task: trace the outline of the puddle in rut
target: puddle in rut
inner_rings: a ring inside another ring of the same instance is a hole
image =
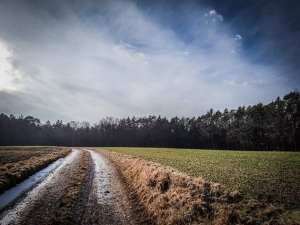
[[[0,211],[20,196],[25,192],[32,188],[34,185],[41,181],[51,172],[58,167],[59,163],[63,160],[59,159],[44,169],[38,172],[31,176],[27,179],[16,186],[6,191],[2,194],[0,196]]]
[[[28,204],[30,206],[30,202],[35,200],[37,195],[42,189],[46,187],[48,183],[51,183],[63,168],[70,163],[72,163],[74,160],[78,155],[80,151],[72,148],[72,152],[66,157],[57,161],[59,165],[54,166],[54,168],[49,172],[44,177],[40,179],[40,183],[39,181],[35,182],[38,183],[35,187],[30,186],[33,188],[27,192],[25,198],[18,202],[11,208],[3,211],[0,215],[0,225],[4,225],[13,223],[14,224],[19,224],[18,222],[18,218],[22,210],[26,210]],[[32,176],[27,180],[32,181],[34,181],[33,180]],[[37,177],[42,175],[38,174],[35,174]],[[23,194],[19,194],[20,198]],[[24,193],[26,191],[24,191],[20,193]],[[2,204],[2,200],[0,200],[1,202]]]
[[[94,182],[96,183],[98,199],[98,203],[104,205],[102,204],[107,204],[111,202],[112,201],[112,197],[110,193],[110,182],[111,176],[109,172],[107,170],[107,165],[105,161],[103,159],[101,155],[93,151],[89,150],[88,150],[90,153],[95,165],[95,173]]]

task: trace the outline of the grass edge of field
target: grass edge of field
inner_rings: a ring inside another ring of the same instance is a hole
[[[272,153],[279,154],[290,154],[288,153],[294,154],[298,154],[300,153],[290,152],[273,152],[265,151],[261,152],[257,151],[238,151],[232,150],[234,151],[226,150],[212,150],[192,149],[184,149],[164,148],[145,148],[125,147],[96,147],[92,149],[102,149],[115,152],[120,153],[127,155],[129,155],[140,158],[145,159],[149,161],[153,161],[152,159],[149,159],[149,157],[142,157],[135,154],[131,154],[127,152],[125,154],[122,150],[121,152],[120,149],[131,149],[135,150],[139,149],[148,150],[154,149],[159,150],[174,150],[179,151],[177,150],[191,151],[195,152],[196,151],[216,152],[231,153],[229,152],[236,153],[248,153],[269,154],[274,154]],[[296,224],[300,224],[300,208],[295,208],[297,209],[285,209],[290,219]],[[158,162],[160,161],[153,160],[157,163],[161,163],[163,165],[172,167],[184,172],[186,172],[186,171],[174,166],[169,164]],[[195,177],[203,177],[201,176],[192,176]],[[231,188],[231,190],[235,190],[233,189]],[[220,183],[221,182],[217,181],[218,182]],[[223,184],[222,181],[221,184]]]

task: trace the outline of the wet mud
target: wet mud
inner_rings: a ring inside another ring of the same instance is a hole
[[[73,149],[71,153],[65,158],[60,161],[56,168],[48,172],[47,176],[36,184],[28,191],[24,193],[16,200],[4,208],[0,214],[0,224],[47,224],[51,219],[60,206],[59,203],[72,175],[78,166],[84,151],[89,151],[89,156],[88,165],[83,178],[80,188],[79,196],[76,200],[71,208],[71,212],[64,224],[133,224],[139,224],[138,219],[133,213],[134,203],[129,199],[125,184],[121,180],[116,170],[108,160],[95,151],[78,149]]]

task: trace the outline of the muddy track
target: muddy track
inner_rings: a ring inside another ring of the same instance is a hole
[[[22,195],[14,202],[0,212],[0,224],[82,224],[140,224],[139,219],[134,213],[137,207],[130,197],[125,184],[120,177],[113,165],[105,158],[98,153],[89,150],[77,149],[73,149],[71,154],[66,157],[55,170],[48,175],[44,180]]]

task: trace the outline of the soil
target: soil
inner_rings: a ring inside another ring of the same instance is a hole
[[[66,197],[66,190],[74,176],[80,163],[84,151],[89,152],[89,158],[86,162],[85,173],[82,179],[78,193],[74,193],[74,199],[69,202],[70,206],[67,211],[64,217],[61,221],[55,221],[55,224],[123,224],[132,225],[145,223],[145,219],[140,217],[136,212],[141,210],[134,197],[130,193],[126,184],[111,162],[101,155],[93,151],[81,149],[73,149],[72,153],[64,159],[59,167],[48,176],[45,180],[38,184],[29,191],[25,193],[12,204],[0,213],[0,224],[52,224],[53,218],[59,210],[64,210],[61,200]]]

